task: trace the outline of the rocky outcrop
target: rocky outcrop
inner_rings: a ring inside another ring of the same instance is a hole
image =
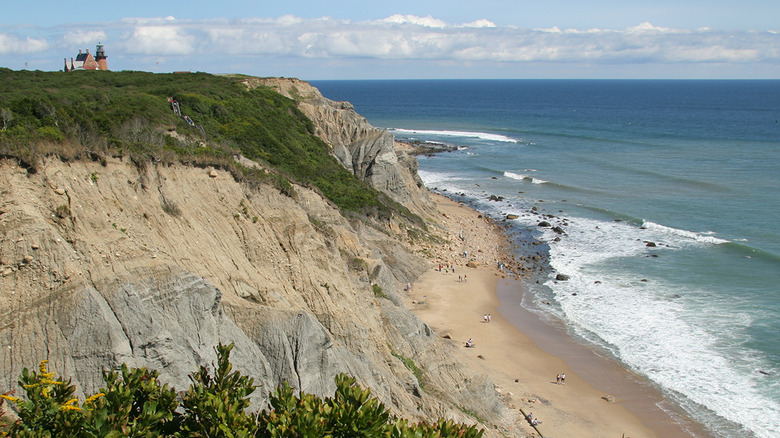
[[[0,341],[0,393],[13,389],[23,367],[32,368],[46,358],[54,371],[72,378],[79,390],[90,394],[102,385],[101,370],[124,364],[157,368],[166,381],[182,391],[189,385],[187,374],[215,361],[215,344],[236,342],[231,358],[236,368],[254,377],[259,387],[255,395],[255,406],[262,406],[269,391],[286,379],[297,389],[322,395],[332,394],[334,374],[342,371],[353,375],[396,412],[411,418],[448,416],[459,421],[474,421],[462,412],[472,412],[491,422],[502,410],[489,377],[473,373],[453,358],[452,346],[442,341],[399,302],[400,289],[426,269],[428,263],[389,230],[378,230],[362,222],[351,223],[316,193],[300,186],[293,200],[269,186],[248,188],[220,170],[149,164],[145,169],[114,158],[103,164],[92,162],[65,163],[51,158],[30,175],[13,160],[0,160]],[[397,356],[411,358],[423,372],[420,382]],[[379,285],[387,299],[374,296],[372,282]]]
[[[253,87],[260,85],[271,87],[297,102],[298,108],[314,122],[316,134],[331,146],[333,153],[346,168],[375,188],[387,194],[393,199],[421,216],[435,215],[428,192],[417,173],[417,161],[403,150],[396,148],[394,137],[389,132],[375,128],[362,116],[358,114],[350,103],[333,101],[326,98],[315,88],[306,82],[295,79],[279,78],[251,78],[246,81],[247,86]]]

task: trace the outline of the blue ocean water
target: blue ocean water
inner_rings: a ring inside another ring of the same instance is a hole
[[[400,139],[437,142],[460,147],[457,151],[419,158],[420,174],[429,188],[460,195],[477,208],[500,219],[510,212],[521,216],[510,223],[515,230],[531,230],[548,244],[551,270],[538,282],[528,282],[527,308],[562,319],[571,335],[610,353],[625,366],[647,378],[717,436],[780,437],[780,143],[780,81],[485,80],[421,81],[313,81],[328,99],[350,101],[373,125],[390,130]],[[528,213],[532,207],[566,232],[562,235],[538,226],[540,215]],[[568,275],[569,281],[555,281],[556,272]],[[504,197],[501,202],[488,201],[490,194]]]

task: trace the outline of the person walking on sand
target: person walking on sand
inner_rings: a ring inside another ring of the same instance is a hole
[[[561,373],[561,384],[565,386],[565,375],[566,377],[565,373]]]
[[[560,384],[561,379],[561,375],[559,373],[556,377],[556,384]]]

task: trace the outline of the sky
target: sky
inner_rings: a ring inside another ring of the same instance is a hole
[[[175,0],[73,1],[2,0],[0,19],[0,68],[61,71],[65,58],[75,57],[80,49],[94,53],[96,44],[104,44],[110,70],[140,70],[154,72],[190,71],[292,77],[308,80],[345,79],[480,79],[514,78],[683,79],[780,79],[780,0],[645,0],[533,0],[358,0],[212,0],[207,2]]]

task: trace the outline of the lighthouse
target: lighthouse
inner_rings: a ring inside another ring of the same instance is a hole
[[[96,47],[95,60],[98,65],[98,70],[108,70],[107,63],[107,57],[105,54],[104,47],[102,44],[98,43]]]

